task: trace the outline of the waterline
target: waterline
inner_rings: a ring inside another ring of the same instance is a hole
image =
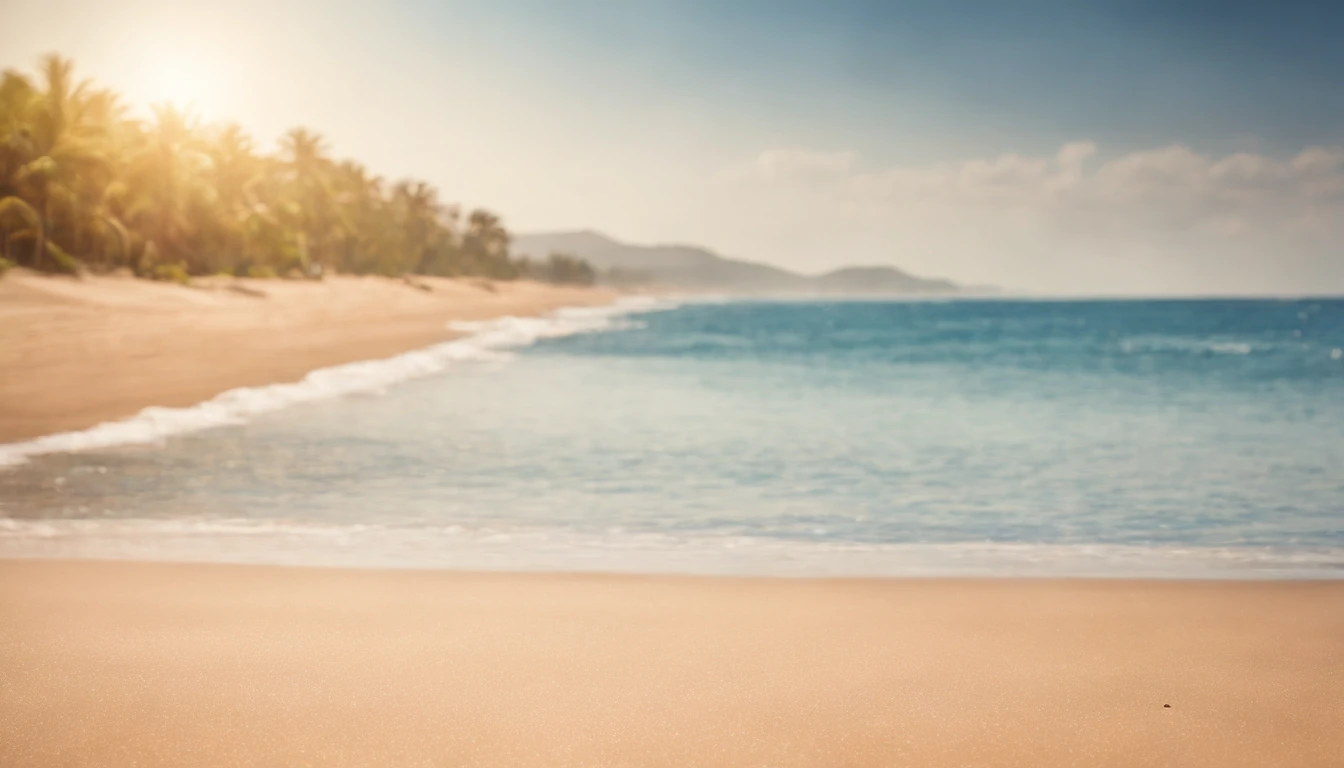
[[[313,370],[298,382],[232,389],[199,404],[182,408],[149,407],[126,419],[100,424],[88,429],[59,433],[21,442],[0,445],[0,468],[17,466],[36,456],[108,448],[117,446],[154,444],[175,435],[246,422],[252,418],[300,404],[380,391],[395,384],[436,374],[457,363],[508,360],[508,350],[530,345],[538,340],[613,329],[624,315],[672,308],[676,303],[647,296],[625,297],[608,306],[564,308],[540,317],[504,317],[478,322],[449,322],[449,329],[470,334],[461,338],[383,359],[356,362]]]

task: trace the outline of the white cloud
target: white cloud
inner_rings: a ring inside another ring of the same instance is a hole
[[[1073,202],[1156,204],[1160,201],[1183,200],[1214,206],[1233,203],[1272,204],[1290,200],[1344,202],[1344,148],[1313,147],[1285,159],[1241,152],[1221,157],[1204,156],[1180,144],[1128,153],[1097,164],[1091,162],[1099,149],[1091,142],[1068,143],[1052,156],[1030,156],[1011,153],[991,158],[872,171],[851,172],[857,158],[854,152],[826,152],[797,149],[769,150],[760,154],[756,162],[762,178],[774,181],[841,184],[847,194],[860,198],[882,197],[897,203],[906,197],[935,195],[948,200],[971,203],[1009,199],[1021,204],[1039,204],[1043,199],[1063,204],[1061,191]]]
[[[947,163],[862,169],[855,154],[792,148],[763,152],[757,159],[755,181],[762,194],[787,189],[786,202],[806,201],[819,227],[845,231],[872,250],[888,249],[892,255],[875,257],[966,279],[991,279],[1026,288],[1093,291],[1344,291],[1344,147],[1310,147],[1288,157],[1244,152],[1212,156],[1177,143],[1103,158],[1096,143],[1070,142],[1049,155],[1006,154]]]
[[[1344,170],[1344,147],[1325,148],[1321,147],[1315,147],[1304,150],[1292,159],[1292,166],[1295,171],[1305,174],[1317,174],[1324,175],[1337,174]]]

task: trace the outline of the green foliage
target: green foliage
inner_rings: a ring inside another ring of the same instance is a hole
[[[26,247],[33,248],[29,243],[35,242],[42,227],[41,217],[29,204],[16,196],[8,196],[0,199],[0,259],[4,259],[7,263],[14,264],[11,255],[14,251],[16,242],[24,243]]]
[[[186,284],[190,282],[190,277],[183,263],[173,263],[171,264],[156,264],[149,270],[148,275],[151,279],[168,282],[173,282],[181,284]]]
[[[583,285],[593,285],[596,281],[596,271],[589,263],[573,255],[561,253],[552,253],[546,261],[535,263],[525,263],[523,269],[528,275],[543,281],[560,284]]]
[[[3,275],[7,271],[15,266],[15,263],[4,257],[0,257],[0,275]]]
[[[48,240],[45,244],[50,270],[64,274],[76,274],[83,270],[82,262],[68,254],[56,242]]]
[[[0,79],[0,257],[38,270],[75,271],[85,262],[105,270],[128,268],[143,276],[180,281],[183,275],[236,274],[267,277],[295,273],[311,278],[333,272],[398,276],[412,273],[510,280],[525,275],[528,266],[509,256],[511,237],[496,214],[476,209],[461,223],[457,207],[440,202],[437,189],[422,181],[408,180],[390,184],[354,161],[332,159],[322,137],[301,127],[284,134],[276,154],[261,153],[237,125],[202,126],[190,115],[170,105],[156,106],[149,121],[130,120],[115,93],[75,79],[72,61],[54,55],[42,59],[36,78],[8,70]],[[564,282],[591,282],[591,273],[568,262],[544,267]]]
[[[41,218],[34,208],[17,196],[7,196],[0,200],[0,226],[7,226],[7,222],[17,222],[21,225],[34,228],[41,227]]]

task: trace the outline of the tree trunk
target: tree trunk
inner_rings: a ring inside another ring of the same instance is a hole
[[[37,229],[37,234],[35,240],[35,251],[33,259],[34,268],[41,270],[47,255],[46,251],[47,247],[46,222],[45,217],[40,217]]]

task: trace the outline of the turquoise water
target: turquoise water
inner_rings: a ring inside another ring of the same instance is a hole
[[[585,314],[581,323],[548,331],[539,326],[500,344],[500,325],[476,326],[479,354],[453,353],[453,363],[410,380],[250,414],[238,423],[166,436],[148,445],[114,445],[38,455],[0,473],[0,555],[206,559],[389,566],[792,574],[1072,574],[1216,577],[1339,576],[1344,565],[1344,301],[1030,301],[694,303],[625,315]]]

